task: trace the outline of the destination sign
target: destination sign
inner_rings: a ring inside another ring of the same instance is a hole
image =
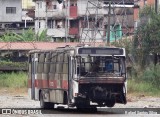
[[[122,55],[123,53],[123,49],[117,48],[79,48],[78,53],[79,54],[97,54],[110,55]]]

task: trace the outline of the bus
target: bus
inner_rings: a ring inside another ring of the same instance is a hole
[[[28,87],[28,91],[31,99],[34,100],[40,101],[41,108],[54,108],[54,104],[61,104],[68,105],[68,107],[86,108],[94,106],[95,107],[113,107],[116,103],[127,104],[126,98],[127,88],[126,82],[127,77],[126,72],[126,53],[124,48],[108,47],[79,46],[73,47],[66,46],[66,47],[57,48],[53,50],[34,50],[29,52],[29,70]]]

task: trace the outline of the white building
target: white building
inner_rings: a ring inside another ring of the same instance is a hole
[[[22,20],[21,13],[22,15],[22,1],[20,0],[0,0],[0,28],[4,29],[2,28],[13,27],[11,26],[16,25],[18,26],[19,22],[23,21]]]
[[[107,23],[104,23],[104,20],[101,20],[100,17],[103,17],[108,14],[108,10],[102,6],[105,4],[101,2],[100,4],[96,3],[98,1],[96,0],[91,0],[91,1],[95,2],[96,5],[99,5],[99,7],[103,7],[97,10],[98,6],[96,7],[92,4],[87,4],[89,0],[65,0],[60,4],[55,0],[33,0],[35,3],[35,29],[36,33],[46,29],[47,31],[48,36],[52,37],[54,41],[62,40],[63,38],[64,42],[67,36],[67,41],[71,40],[70,41],[74,39],[85,38],[87,33],[87,36],[95,38],[96,40],[101,39],[103,42],[102,38],[106,39],[106,27]],[[97,25],[98,32],[95,32],[95,27],[92,25]],[[98,24],[95,24],[96,17],[97,15],[95,14],[98,14],[97,22],[96,23]],[[87,21],[83,21],[86,17]]]

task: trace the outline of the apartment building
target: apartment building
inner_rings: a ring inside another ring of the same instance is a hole
[[[7,32],[9,32],[22,33],[24,29],[27,29],[31,27],[35,28],[34,27],[34,8],[30,9],[26,9],[24,8],[28,8],[32,7],[30,5],[32,4],[27,4],[33,1],[29,0],[31,1],[27,0],[26,1],[24,0],[0,0],[0,35],[2,35],[6,33]]]
[[[22,0],[22,20],[23,26],[25,29],[32,28],[34,29],[34,24],[35,10],[34,12],[35,8],[35,3],[31,0]]]
[[[96,39],[100,39],[102,38],[106,39],[106,32],[105,28],[107,27],[107,23],[108,22],[104,23],[104,20],[100,20],[103,18],[97,20],[97,28],[99,31],[96,36],[93,35],[95,28],[93,24],[95,25],[95,17],[98,16],[103,17],[108,14],[108,9],[104,9],[104,8],[98,10],[98,12],[96,15],[96,10],[92,8],[93,6],[94,5],[88,6],[87,2],[89,1],[85,0],[64,0],[61,4],[60,2],[59,4],[57,0],[33,0],[35,3],[35,33],[40,32],[43,30],[47,29],[47,35],[53,38],[53,41],[57,41],[61,40],[66,41],[76,41],[73,39],[86,38],[86,32],[88,36],[93,37]],[[118,26],[122,24],[118,23],[117,23],[117,29],[124,28],[120,26]],[[100,4],[103,8],[106,3],[105,2]],[[118,15],[119,14],[120,16],[122,14],[118,12],[123,10],[117,10]],[[133,2],[132,2],[128,2],[126,3],[133,4]],[[120,0],[116,0],[118,4]],[[117,34],[121,35],[121,32],[117,33]],[[133,17],[133,14],[131,14],[131,17]],[[87,12],[86,8],[87,9],[89,10]],[[89,16],[88,18],[85,16]],[[95,1],[96,3],[96,0],[92,0]],[[78,41],[80,40],[75,40]]]
[[[0,6],[1,4],[0,11],[0,33],[4,33],[5,30],[9,28],[18,28],[20,26],[20,22],[22,22],[22,16],[21,18],[22,10],[22,4],[21,0],[0,0]]]

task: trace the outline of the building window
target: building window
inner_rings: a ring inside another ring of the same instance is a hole
[[[54,25],[54,20],[48,20],[47,24],[48,22],[48,28],[53,29],[55,24]]]
[[[53,5],[53,9],[57,9],[57,5]]]
[[[16,7],[6,7],[6,14],[16,14]]]
[[[41,9],[42,7],[42,2],[38,2],[37,5],[38,3],[38,8]]]

